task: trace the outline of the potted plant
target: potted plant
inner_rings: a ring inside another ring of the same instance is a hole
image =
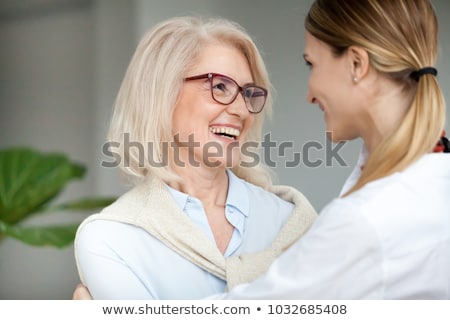
[[[112,197],[108,198],[88,197],[60,204],[52,204],[54,199],[61,193],[67,183],[75,179],[80,179],[86,174],[86,168],[82,165],[71,161],[66,155],[58,153],[44,153],[28,148],[8,148],[0,151],[0,241],[6,237],[11,237],[30,245],[37,246],[49,246],[61,248],[72,244],[78,224],[25,227],[20,224],[28,218],[34,215],[57,211],[78,210],[76,211],[97,209],[107,206],[116,199]]]

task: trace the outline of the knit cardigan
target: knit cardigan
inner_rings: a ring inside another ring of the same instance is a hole
[[[188,218],[176,203],[161,180],[153,179],[133,188],[99,213],[90,216],[82,222],[78,229],[78,231],[87,223],[94,220],[109,220],[129,224],[143,229],[189,261],[218,277],[226,281],[228,290],[239,284],[250,282],[266,271],[274,259],[278,256],[308,230],[318,214],[308,200],[296,189],[286,186],[271,186],[268,191],[274,193],[283,199],[294,204],[295,208],[280,232],[270,246],[263,251],[252,253],[246,253],[225,258],[214,243]],[[81,281],[85,284],[84,278],[81,273],[77,256],[75,256]]]

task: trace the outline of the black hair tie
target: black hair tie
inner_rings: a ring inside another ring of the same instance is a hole
[[[442,136],[441,139],[441,143],[444,147],[444,148],[443,152],[446,153],[450,153],[450,143],[449,139],[444,136]]]
[[[410,76],[416,81],[418,82],[421,77],[422,76],[426,74],[431,74],[435,76],[437,76],[438,72],[434,67],[425,67],[415,71],[413,71]]]

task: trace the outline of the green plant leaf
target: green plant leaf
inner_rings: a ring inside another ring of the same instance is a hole
[[[85,198],[74,201],[69,202],[48,207],[44,209],[44,212],[51,211],[79,210],[87,210],[94,209],[103,208],[109,205],[114,202],[117,198],[108,197],[102,198]]]
[[[84,176],[86,169],[81,165],[71,162],[64,154],[44,154],[28,148],[14,148],[10,149],[0,150],[0,220],[9,224],[15,224],[36,212],[59,194],[65,186],[67,182],[75,178],[80,178]]]
[[[26,227],[12,226],[1,221],[0,222],[0,236],[5,235],[16,239],[29,245],[42,247],[43,246],[48,246],[62,248],[73,243],[78,225],[51,226],[41,227]]]

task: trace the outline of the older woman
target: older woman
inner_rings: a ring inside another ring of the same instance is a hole
[[[219,19],[203,20],[191,17],[179,17],[158,24],[143,37],[132,59],[119,92],[111,124],[109,137],[122,169],[133,180],[135,187],[102,212],[86,219],[79,228],[75,244],[76,257],[81,279],[90,291],[94,299],[195,299],[222,292],[240,283],[250,281],[266,270],[271,261],[305,232],[315,218],[315,212],[307,200],[295,189],[279,186],[273,188],[268,172],[250,156],[257,151],[249,148],[260,140],[264,114],[271,111],[270,84],[264,64],[254,43],[245,31],[235,23]],[[246,153],[240,152],[245,145]]]

